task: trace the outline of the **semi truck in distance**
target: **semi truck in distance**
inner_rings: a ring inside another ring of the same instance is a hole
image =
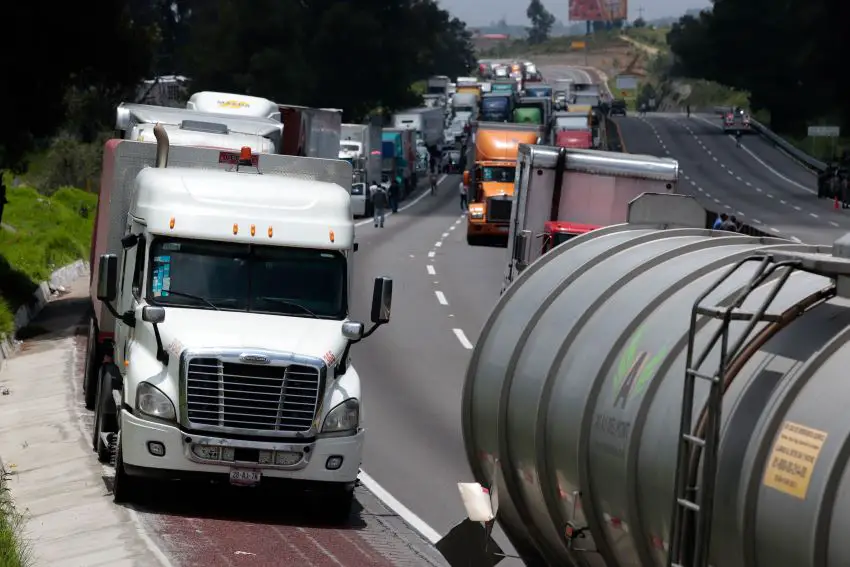
[[[467,242],[471,245],[478,245],[487,240],[507,241],[514,187],[518,148],[520,144],[539,144],[545,132],[539,125],[485,122],[474,122],[468,142],[467,158],[468,162],[463,181],[468,188],[469,201],[467,227]]]
[[[188,109],[127,103],[121,103],[116,109],[116,136],[122,139],[142,142],[155,143],[153,128],[160,123],[172,140],[172,145],[206,147],[238,151],[244,146],[249,146],[257,153],[277,154],[283,151],[284,125],[277,119],[232,114],[228,112],[221,113],[203,112]]]
[[[334,521],[347,520],[361,463],[364,435],[359,377],[350,360],[350,347],[389,320],[393,282],[387,278],[376,278],[372,306],[372,328],[350,318],[350,281],[356,248],[349,193],[352,166],[344,161],[263,154],[253,159],[251,147],[242,148],[234,165],[223,150],[169,145],[166,128],[155,126],[156,144],[114,139],[105,144],[99,202],[93,235],[90,319],[84,376],[85,401],[95,414],[92,446],[100,461],[115,466],[114,500],[128,503],[155,489],[150,480],[201,480],[244,485],[281,481],[304,485],[322,499],[324,512]]]
[[[429,152],[435,153],[442,149],[445,120],[445,115],[443,110],[439,108],[420,107],[397,112],[393,116],[393,128],[397,129],[412,130],[415,134],[415,139],[420,141],[428,148]]]
[[[643,193],[676,193],[679,171],[678,161],[670,158],[587,150],[579,150],[522,144],[518,151],[517,177],[509,226],[508,255],[503,290],[527,267],[554,247],[587,232],[626,221],[630,203]]]
[[[368,192],[368,188],[373,181],[377,183],[381,183],[382,147],[382,128],[377,121],[365,124],[342,124],[339,158],[352,164],[353,170],[351,199],[352,213],[356,216],[367,216],[371,214],[371,196]]]
[[[568,241],[532,264],[498,300],[480,334],[466,374],[462,404],[463,438],[472,472],[478,492],[468,498],[470,517],[496,519],[527,566],[583,567],[753,567],[804,566],[843,567],[850,564],[850,544],[847,537],[850,503],[850,471],[846,449],[850,440],[845,377],[850,347],[850,294],[845,282],[850,272],[850,234],[827,246],[808,245],[776,237],[757,237],[704,229],[706,211],[690,196],[646,194],[631,202],[628,223],[598,229]],[[467,540],[481,554],[485,530],[473,523],[479,537]]]

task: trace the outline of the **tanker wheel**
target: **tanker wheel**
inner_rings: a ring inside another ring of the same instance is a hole
[[[94,316],[90,316],[87,342],[85,364],[83,375],[83,384],[82,384],[85,406],[87,410],[94,410],[97,394],[99,368],[98,359],[100,352],[97,343],[97,329]]]
[[[95,417],[93,426],[92,441],[92,445],[93,451],[97,453],[98,459],[101,463],[109,463],[112,456],[112,451],[109,445],[103,439],[101,433],[114,433],[117,428],[116,417],[105,412],[107,408],[112,402],[112,376],[104,369],[98,382],[96,392]]]

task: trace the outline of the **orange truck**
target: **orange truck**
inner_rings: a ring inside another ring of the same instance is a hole
[[[472,126],[468,144],[468,166],[464,174],[464,183],[467,187],[469,199],[467,231],[467,242],[471,245],[480,245],[486,240],[506,241],[511,215],[518,150],[519,144],[539,144],[545,134],[544,127],[538,125],[488,122],[474,122]]]

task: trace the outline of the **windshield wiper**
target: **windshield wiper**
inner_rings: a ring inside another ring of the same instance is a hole
[[[315,318],[321,318],[312,311],[306,307],[296,302],[295,302],[281,298],[264,296],[262,297],[258,297],[259,300],[265,301],[282,305],[291,306],[300,309],[305,313]]]
[[[210,307],[215,310],[221,310],[209,300],[203,297],[195,295],[182,292],[176,291],[170,289],[168,290],[163,290],[163,292],[168,294],[187,298],[196,300],[206,304]],[[168,297],[166,296],[162,296],[155,299],[161,299],[161,297]]]

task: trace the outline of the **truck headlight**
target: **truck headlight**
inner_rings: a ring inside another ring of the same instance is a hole
[[[484,211],[481,209],[469,209],[469,216],[473,219],[482,219],[484,216]]]
[[[136,397],[136,404],[139,412],[158,419],[172,421],[176,419],[176,414],[174,406],[171,400],[161,391],[150,383],[145,382],[141,382],[137,388]]]
[[[353,398],[349,398],[336,406],[329,412],[324,421],[322,429],[322,433],[335,433],[352,431],[357,429],[359,425],[359,401]]]

